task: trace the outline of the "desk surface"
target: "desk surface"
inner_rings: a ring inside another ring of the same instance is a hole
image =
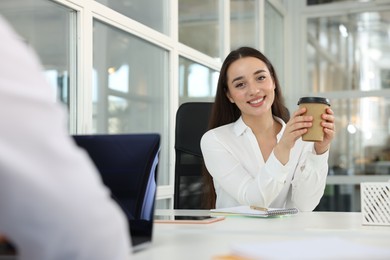
[[[316,238],[335,237],[366,245],[378,246],[388,249],[390,242],[390,226],[362,226],[361,213],[353,212],[303,212],[293,216],[278,218],[255,218],[228,216],[225,220],[209,224],[155,224],[153,243],[150,248],[134,254],[132,259],[139,260],[168,259],[172,260],[179,259],[195,260],[204,259],[211,259],[216,256],[230,254],[232,244],[245,243],[279,241]],[[208,214],[208,211],[195,210],[176,210],[175,213],[186,215],[200,215]],[[158,210],[156,214],[170,214],[173,210]]]

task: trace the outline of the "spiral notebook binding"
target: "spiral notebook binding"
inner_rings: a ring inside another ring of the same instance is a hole
[[[212,209],[210,211],[211,214],[218,215],[237,215],[251,217],[263,217],[284,216],[291,215],[299,213],[297,208],[267,208],[256,206],[247,206],[243,205],[245,206],[240,206],[224,208]]]
[[[298,209],[296,208],[287,208],[285,209],[280,209],[268,210],[266,211],[268,216],[274,216],[287,215],[296,214],[298,213]]]

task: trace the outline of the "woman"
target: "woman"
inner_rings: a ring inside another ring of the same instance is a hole
[[[208,178],[211,190],[215,188],[216,205],[213,205],[215,197],[211,197],[208,207],[213,208],[231,207],[241,205],[253,205],[265,207],[296,207],[301,211],[312,211],[318,204],[324,192],[328,167],[328,159],[330,143],[335,134],[333,111],[329,108],[322,116],[323,122],[324,140],[320,142],[305,142],[300,138],[312,124],[313,117],[304,115],[306,108],[298,109],[290,119],[288,111],[284,104],[278,79],[273,66],[263,54],[253,48],[243,47],[229,53],[221,68],[214,105],[210,120],[210,130],[203,135],[201,142],[201,147],[206,167],[212,178]]]

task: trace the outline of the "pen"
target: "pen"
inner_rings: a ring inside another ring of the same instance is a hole
[[[263,207],[255,206],[250,206],[251,209],[256,210],[263,211],[267,211],[268,209]]]

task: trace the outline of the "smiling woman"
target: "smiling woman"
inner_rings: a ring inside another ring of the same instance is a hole
[[[231,52],[224,61],[220,74],[215,101],[212,112],[209,126],[210,130],[203,135],[201,142],[201,147],[207,169],[206,177],[208,184],[209,194],[214,194],[209,199],[209,208],[217,208],[250,205],[279,208],[288,207],[295,207],[302,211],[312,211],[318,204],[324,192],[328,167],[328,162],[329,147],[334,135],[334,119],[333,112],[329,107],[322,116],[322,125],[325,136],[324,141],[315,143],[302,141],[301,137],[312,124],[313,117],[305,116],[306,108],[301,108],[294,112],[290,119],[288,111],[284,104],[281,88],[274,68],[267,58],[258,50],[247,47],[243,47]]]

